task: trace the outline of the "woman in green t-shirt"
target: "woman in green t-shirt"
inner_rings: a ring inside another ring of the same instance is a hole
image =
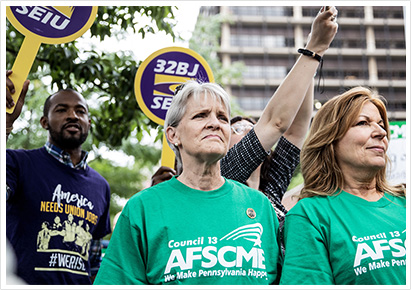
[[[183,165],[183,172],[169,180],[135,194],[128,202],[119,217],[100,269],[94,284],[163,284],[167,285],[186,284],[255,284],[260,285],[275,284],[279,282],[281,258],[278,235],[279,223],[274,210],[269,201],[262,193],[243,184],[221,177],[219,160],[227,153],[230,137],[230,111],[228,94],[219,86],[211,83],[200,84],[194,81],[188,81],[175,95],[166,116],[165,131],[168,143],[175,152],[179,163]]]
[[[305,183],[300,195],[300,200],[289,212],[286,217],[284,232],[285,238],[285,257],[281,284],[379,284],[406,284],[405,264],[406,214],[405,189],[402,185],[392,187],[386,179],[387,153],[389,134],[389,124],[383,98],[374,92],[364,87],[356,87],[326,102],[314,117],[311,128],[301,152],[301,168]]]

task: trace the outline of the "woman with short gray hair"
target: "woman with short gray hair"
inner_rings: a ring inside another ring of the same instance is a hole
[[[165,119],[164,128],[170,127],[177,127],[179,124],[186,110],[187,103],[189,97],[193,97],[195,101],[199,100],[200,95],[204,95],[207,101],[214,102],[219,98],[223,105],[227,111],[229,116],[231,115],[231,111],[229,99],[229,96],[222,87],[217,84],[213,83],[203,83],[201,84],[192,80],[190,80],[185,83],[178,86],[175,91],[175,95],[173,99],[174,106],[170,107],[168,111]],[[173,151],[176,155],[177,164],[181,166],[181,158],[178,147],[167,139],[168,144]]]
[[[120,216],[94,284],[163,284],[167,285],[186,284],[252,284],[257,285],[278,284],[279,278],[280,257],[278,233],[279,223],[273,207],[264,194],[243,184],[222,177],[220,171],[220,159],[227,153],[231,136],[230,121],[230,109],[227,93],[216,84],[187,81],[174,97],[165,119],[165,132],[168,142],[175,152],[184,169],[181,174],[155,186],[146,189],[133,196],[126,205]]]

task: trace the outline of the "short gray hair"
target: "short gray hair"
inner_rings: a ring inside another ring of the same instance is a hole
[[[187,104],[190,97],[194,97],[196,100],[202,94],[204,94],[205,98],[211,97],[210,102],[215,102],[218,98],[226,108],[228,113],[228,117],[230,117],[231,113],[230,103],[228,94],[222,87],[215,83],[199,83],[193,80],[189,80],[181,85],[182,87],[173,98],[170,107],[167,112],[164,124],[164,135],[168,127],[172,127],[177,128],[186,111]],[[178,166],[182,166],[181,160],[181,156],[178,148],[167,139],[167,143],[174,152],[176,156]]]

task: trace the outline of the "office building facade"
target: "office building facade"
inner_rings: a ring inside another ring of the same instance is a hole
[[[313,113],[325,102],[332,97],[352,87],[359,85],[366,86],[376,90],[388,100],[387,105],[390,120],[406,120],[406,59],[404,10],[402,6],[342,6],[337,8],[339,12],[338,17],[339,30],[324,58],[322,72],[323,80],[319,83],[319,73],[315,79],[315,100]],[[242,110],[248,115],[258,118],[273,93],[280,84],[299,56],[296,49],[304,47],[314,18],[320,7],[306,6],[203,6],[199,14],[206,16],[218,14],[224,15],[227,20],[221,24],[221,32],[219,56],[223,66],[229,66],[238,60],[246,65],[240,86],[234,82],[224,85],[228,92],[235,97]]]

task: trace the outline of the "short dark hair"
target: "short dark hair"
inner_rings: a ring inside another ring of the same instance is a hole
[[[57,92],[52,94],[46,98],[43,109],[43,116],[47,117],[51,106],[50,99],[55,95],[61,92],[74,92],[78,93],[75,89],[71,88],[65,88],[67,89],[62,89]]]
[[[231,117],[230,124],[233,124],[240,121],[245,120],[253,124],[254,126],[256,123],[256,121],[252,118],[240,116],[236,116],[232,118]]]

